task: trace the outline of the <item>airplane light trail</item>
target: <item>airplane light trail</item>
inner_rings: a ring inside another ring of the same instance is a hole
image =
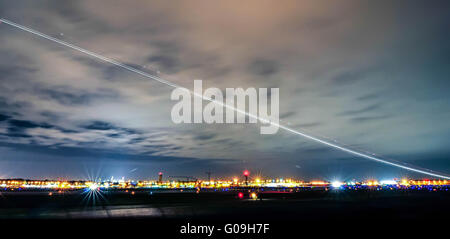
[[[21,25],[2,18],[1,17],[0,22],[8,25],[54,42],[103,61],[117,66],[145,77],[175,88],[181,88],[186,90],[193,95],[227,108],[247,116],[258,120],[261,122],[273,125],[292,133],[331,147],[355,155],[378,162],[414,172],[436,177],[446,179],[450,179],[450,176],[447,176],[441,173],[437,173],[430,170],[419,169],[393,162],[353,150],[347,147],[345,147],[321,139],[277,123],[271,121],[249,113],[232,106],[231,106],[194,92],[181,86],[163,79],[157,76],[155,76],[126,65],[118,61],[98,54],[77,46],[47,35],[40,32]]]

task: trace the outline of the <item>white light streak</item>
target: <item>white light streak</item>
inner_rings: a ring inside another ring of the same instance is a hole
[[[381,163],[400,168],[414,172],[445,179],[450,179],[450,177],[440,173],[436,173],[430,170],[420,169],[414,168],[410,166],[406,166],[399,163],[393,162],[353,150],[318,138],[280,124],[272,122],[269,120],[249,113],[232,106],[231,106],[194,92],[181,86],[158,77],[129,66],[110,58],[98,54],[77,46],[47,35],[40,32],[2,18],[0,21],[8,25],[16,28],[25,31],[54,42],[72,49],[81,52],[90,56],[117,66],[140,75],[145,77],[175,88],[182,88],[188,91],[193,95],[227,108],[247,116],[258,120],[263,123],[270,124],[285,130],[289,132],[306,138],[314,141],[334,148],[355,155]]]

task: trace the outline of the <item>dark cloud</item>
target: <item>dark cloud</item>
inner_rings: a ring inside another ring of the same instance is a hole
[[[119,138],[124,136],[133,135],[139,135],[142,133],[137,130],[128,128],[119,127],[111,123],[103,121],[93,121],[86,124],[79,126],[82,128],[88,130],[93,130],[109,132],[109,131],[113,131],[116,133],[107,133],[105,136],[113,138]],[[141,141],[146,138],[135,138],[131,140],[135,143]]]
[[[56,121],[60,119],[62,116],[58,113],[48,111],[44,111],[40,113],[40,115],[52,121]]]
[[[39,92],[43,98],[49,98],[54,100],[61,104],[66,105],[83,105],[90,104],[93,100],[117,99],[118,95],[117,93],[110,90],[99,90],[95,92],[89,93],[91,92],[76,91],[78,90],[63,88],[55,89],[44,89]]]
[[[4,111],[13,112],[15,113],[13,114],[21,114],[16,112],[18,111],[22,111],[27,107],[31,106],[31,103],[22,101],[12,101],[12,100],[5,97],[1,97],[0,95],[0,111],[6,112]]]
[[[7,67],[3,66],[0,65],[0,75],[2,76],[3,80],[5,80],[12,77],[13,78],[15,78],[19,76],[36,72],[36,69],[24,66],[18,66],[16,65]],[[8,54],[5,54],[5,57],[9,57]]]
[[[216,137],[218,135],[215,133],[208,133],[204,134],[200,134],[195,136],[194,139],[203,141],[208,140],[210,140]]]
[[[63,133],[68,133],[70,134],[75,133],[79,133],[82,131],[79,131],[71,129],[67,129],[59,127],[56,127],[57,129]]]
[[[119,128],[110,123],[102,121],[95,121],[83,126],[82,127],[89,130],[111,130]]]
[[[0,121],[4,121],[12,117],[10,117],[10,116],[2,114],[0,114]]]
[[[9,131],[7,134],[0,134],[8,137],[19,138],[32,138],[32,136],[27,134],[16,132],[15,129],[11,130],[10,128]]]
[[[352,115],[356,115],[371,112],[375,111],[381,108],[383,106],[379,103],[375,104],[373,104],[360,109],[359,109],[344,111],[338,114],[339,115],[347,115],[351,116]]]
[[[123,136],[120,134],[116,133],[114,134],[107,134],[108,138],[109,137],[117,138]]]
[[[17,120],[13,119],[8,121],[11,126],[15,129],[19,129],[36,128],[52,128],[53,126],[46,123],[40,123],[24,120]]]
[[[94,158],[105,158],[113,160],[121,160],[125,159],[130,160],[135,160],[156,161],[179,161],[177,162],[197,160],[195,158],[179,157],[151,156],[150,155],[134,154],[125,149],[109,149],[90,147],[66,147],[62,146],[58,147],[51,146],[33,145],[28,145],[5,143],[0,143],[1,147],[5,146],[14,149],[20,149],[21,151],[34,153],[39,154],[46,154],[55,156],[72,157],[80,157],[89,159]]]
[[[54,126],[46,123],[36,122],[26,120],[22,120],[13,119],[9,120],[8,119],[7,133],[1,135],[3,135],[8,137],[19,138],[33,138],[33,135],[28,134],[27,131],[29,129],[40,128],[47,129],[51,129],[56,127]],[[33,140],[31,143],[35,143]],[[44,137],[46,136],[42,136],[40,137]]]
[[[173,73],[177,72],[180,66],[180,64],[176,58],[169,55],[153,55],[155,56],[151,56],[147,59],[149,64],[155,64],[160,67],[161,67],[161,71],[167,72],[169,73]]]
[[[355,123],[367,123],[371,121],[377,121],[384,120],[390,118],[390,116],[386,115],[381,115],[379,116],[367,116],[355,117],[351,118],[351,121]]]
[[[275,61],[263,59],[256,59],[249,64],[248,68],[250,72],[256,75],[263,76],[271,75],[277,73],[279,70],[279,66],[277,62]]]

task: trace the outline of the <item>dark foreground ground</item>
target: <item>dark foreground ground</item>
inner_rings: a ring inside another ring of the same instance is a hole
[[[361,228],[370,234],[380,233],[389,228],[394,229],[399,235],[414,234],[418,231],[448,231],[446,226],[450,226],[450,192],[443,190],[360,190],[356,191],[342,190],[326,190],[320,189],[289,193],[276,191],[259,193],[256,200],[250,199],[246,190],[243,199],[239,199],[237,191],[220,192],[214,191],[197,193],[193,191],[162,191],[136,190],[89,193],[80,191],[64,192],[53,191],[51,196],[48,191],[32,192],[2,192],[0,196],[0,226],[5,229],[10,225],[18,225],[38,231],[42,228],[61,229],[65,232],[82,232],[88,228],[100,233],[134,233],[142,230],[148,233],[163,233],[170,238],[190,238],[194,235],[185,235],[179,233],[182,225],[214,225],[219,228],[231,223],[270,223],[270,230],[268,234],[227,234],[218,231],[211,237],[204,235],[195,235],[198,238],[216,238],[220,237],[235,238],[277,238],[281,234],[302,234],[307,231],[324,235],[347,234]]]

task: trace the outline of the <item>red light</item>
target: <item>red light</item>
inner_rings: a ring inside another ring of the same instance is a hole
[[[249,174],[250,174],[248,170],[245,170],[243,173],[244,176],[249,176]]]
[[[164,174],[161,172],[159,172],[160,177],[162,175]]]
[[[241,192],[240,193],[239,191],[238,196],[241,200],[244,196],[245,195]]]

